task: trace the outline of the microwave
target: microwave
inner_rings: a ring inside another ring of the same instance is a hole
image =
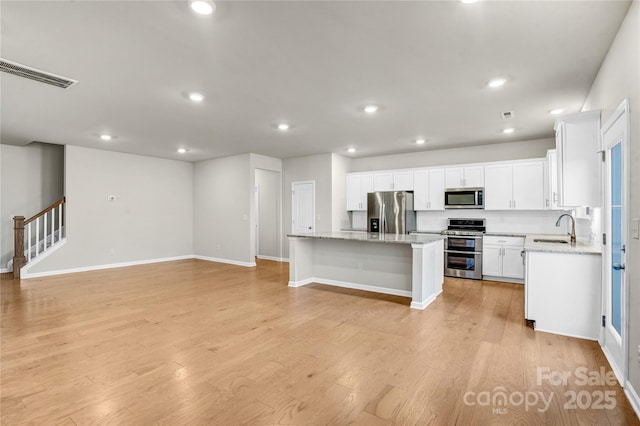
[[[445,209],[484,209],[484,188],[458,188],[454,189],[445,189]]]

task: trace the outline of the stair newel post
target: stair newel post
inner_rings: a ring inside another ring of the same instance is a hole
[[[24,255],[24,224],[25,220],[24,216],[16,216],[13,218],[14,222],[14,246],[13,269],[13,273],[14,279],[20,279],[20,271],[22,267],[26,264],[26,259]]]

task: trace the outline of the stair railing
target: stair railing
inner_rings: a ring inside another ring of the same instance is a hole
[[[24,216],[14,216],[14,246],[13,269],[14,279],[20,279],[20,271],[26,264],[42,254],[62,240],[63,236],[65,196],[56,202],[30,218],[25,220]],[[26,241],[27,250],[25,252],[25,235]]]

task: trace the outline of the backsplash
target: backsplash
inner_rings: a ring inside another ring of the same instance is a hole
[[[570,220],[564,219],[560,227],[554,226],[560,215],[566,212],[573,213],[569,211],[499,211],[477,210],[446,210],[444,211],[421,211],[416,213],[417,231],[439,231],[445,229],[449,218],[486,218],[487,232],[539,233],[544,234],[564,234],[570,232]],[[600,228],[600,209],[596,208],[590,210],[590,216],[576,220],[576,234],[578,239],[585,241],[592,241],[599,240]],[[351,213],[351,225],[353,229],[366,229],[367,212],[359,211]]]

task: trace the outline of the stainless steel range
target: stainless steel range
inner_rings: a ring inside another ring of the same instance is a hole
[[[444,273],[446,276],[463,278],[478,279],[482,279],[482,247],[483,235],[486,230],[486,219],[448,219],[448,226],[446,230],[442,231],[442,235],[446,235],[444,255],[445,261],[445,269]]]

